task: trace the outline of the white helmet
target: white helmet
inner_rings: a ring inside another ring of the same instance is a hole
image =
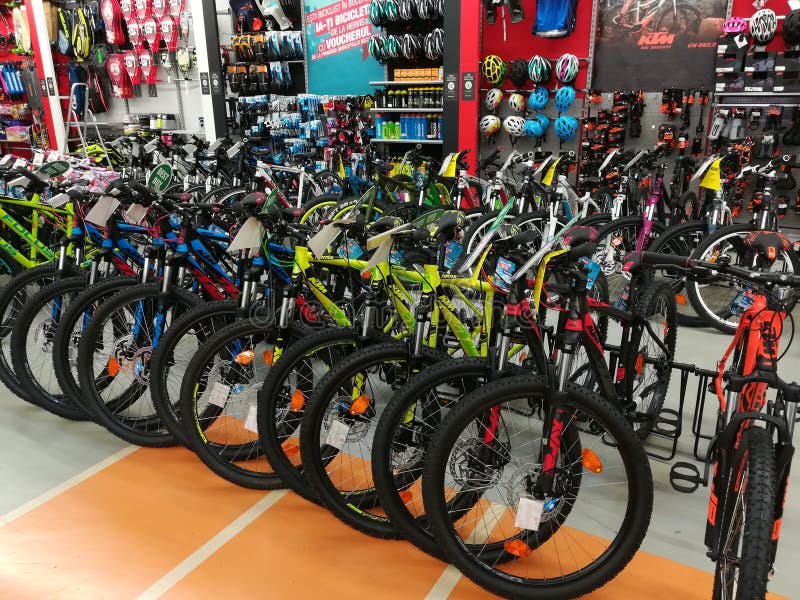
[[[767,45],[775,36],[777,29],[777,18],[775,12],[769,9],[761,9],[751,16],[749,26],[750,32],[757,45]]]
[[[525,120],[519,116],[513,115],[505,118],[503,122],[503,129],[513,138],[522,137],[525,133]]]
[[[518,113],[522,112],[525,108],[525,99],[520,93],[514,93],[509,96],[508,102],[509,106],[513,111]]]
[[[492,135],[498,132],[501,126],[501,121],[497,116],[493,115],[486,115],[480,120],[479,124],[479,128],[481,132],[488,135]]]
[[[504,95],[501,89],[495,88],[491,88],[487,93],[485,100],[486,109],[494,111],[500,106]]]

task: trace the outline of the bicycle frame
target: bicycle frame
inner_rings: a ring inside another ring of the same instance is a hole
[[[74,217],[72,203],[68,203],[67,209],[59,209],[42,205],[38,200],[38,195],[32,200],[17,200],[6,198],[0,198],[0,223],[4,224],[16,235],[30,245],[30,254],[26,256],[5,239],[0,238],[0,247],[8,253],[17,262],[25,268],[31,268],[43,263],[52,261],[55,257],[55,252],[39,241],[38,236],[40,212],[63,220],[66,216],[66,223],[57,225],[65,232],[70,231],[73,225]],[[2,204],[17,206],[32,209],[30,231],[2,207]],[[44,260],[36,260],[39,255]]]

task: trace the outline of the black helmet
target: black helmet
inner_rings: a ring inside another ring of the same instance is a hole
[[[436,0],[418,0],[417,7],[417,11],[420,17],[424,20],[431,20],[435,18],[437,14]]]
[[[422,43],[419,35],[407,33],[402,36],[401,46],[402,50],[402,56],[408,60],[416,60],[422,56]]]
[[[800,44],[800,10],[791,10],[786,16],[783,25],[783,38],[787,46],[792,46]]]
[[[413,21],[416,17],[415,3],[414,0],[399,0],[397,1],[399,15],[401,20],[406,21]]]
[[[512,62],[509,66],[508,73],[508,77],[517,89],[522,88],[528,80],[528,66],[526,60],[518,59]]]

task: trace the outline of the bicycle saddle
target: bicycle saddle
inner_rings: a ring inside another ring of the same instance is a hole
[[[788,251],[791,245],[788,239],[782,233],[771,231],[755,231],[750,233],[744,241],[745,246],[756,251],[759,256],[765,257],[770,261],[774,261],[780,252]]]
[[[565,234],[564,241],[566,245],[575,246],[588,242],[596,243],[598,239],[598,232],[596,228],[591,226],[572,226]]]

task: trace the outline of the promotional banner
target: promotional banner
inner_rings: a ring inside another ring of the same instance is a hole
[[[367,41],[376,31],[368,19],[368,8],[371,0],[305,0],[309,93],[328,95],[352,95],[372,92],[368,82],[385,79],[383,66],[369,56],[367,49]]]
[[[660,91],[665,88],[713,89],[716,46],[726,12],[727,0],[602,0],[600,6],[600,30],[595,53],[595,75],[591,87],[603,90],[626,89],[641,89],[650,92]]]

